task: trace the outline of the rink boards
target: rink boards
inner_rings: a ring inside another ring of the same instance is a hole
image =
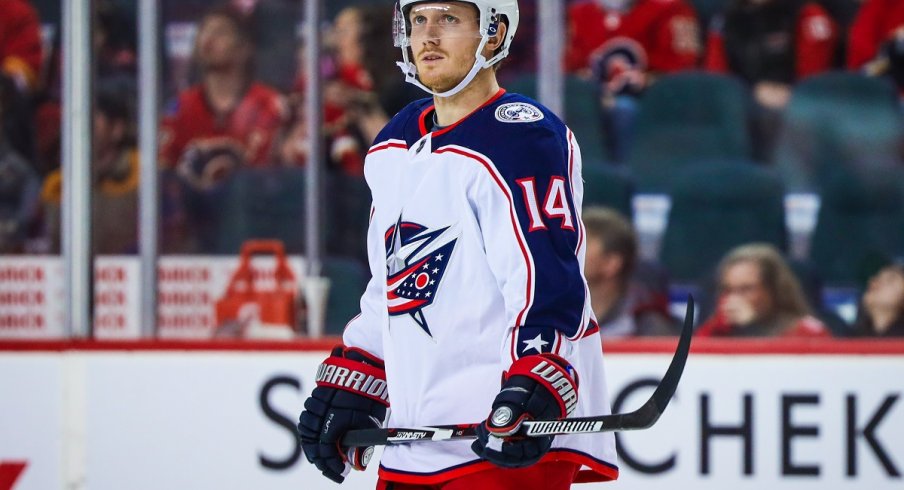
[[[4,474],[16,474],[14,490],[90,489],[233,489],[254,488],[308,490],[340,488],[317,474],[300,454],[290,429],[312,384],[314,371],[325,353],[320,346],[262,344],[249,349],[246,343],[192,344],[190,350],[177,343],[114,344],[22,343],[0,343],[0,490]],[[845,344],[840,342],[800,343],[774,350],[768,343],[732,345],[697,341],[677,394],[667,412],[651,430],[622,435],[621,479],[616,484],[575,486],[579,488],[669,489],[780,488],[810,489],[900,488],[904,469],[904,347],[899,343],[881,344],[884,354],[867,354],[871,344]],[[671,357],[668,343],[608,343],[607,372],[616,411],[628,411],[643,403]],[[365,473],[352,475],[341,489],[373,489],[376,465]]]

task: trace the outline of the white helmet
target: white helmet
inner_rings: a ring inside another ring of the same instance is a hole
[[[475,4],[479,11],[479,32],[481,39],[475,53],[475,61],[470,71],[457,86],[445,92],[438,93],[422,84],[417,77],[417,70],[415,64],[411,61],[409,51],[411,45],[410,40],[408,12],[413,5],[419,3],[424,3],[432,0],[398,0],[394,20],[395,46],[402,48],[403,62],[396,62],[405,76],[406,81],[415,85],[433,95],[441,97],[448,97],[456,94],[465,88],[474,78],[481,69],[490,67],[499,62],[509,54],[510,47],[519,23],[519,12],[517,0],[459,0],[465,3]],[[503,16],[507,19],[507,30],[501,46],[493,57],[488,60],[481,54],[490,37],[495,36],[497,31],[497,27]],[[440,2],[444,0],[433,0]]]

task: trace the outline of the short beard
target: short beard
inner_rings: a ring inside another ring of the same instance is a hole
[[[449,77],[445,77],[437,82],[423,82],[426,87],[437,93],[442,93],[450,90],[456,86],[461,81],[450,81]]]
[[[432,77],[426,79],[419,75],[420,80],[422,84],[432,90],[433,92],[440,93],[450,90],[456,86],[461,82],[462,78],[455,78],[443,75]]]

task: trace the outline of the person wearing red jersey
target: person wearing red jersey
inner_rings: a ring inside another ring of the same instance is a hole
[[[239,166],[265,166],[276,162],[278,142],[286,125],[287,111],[284,99],[276,90],[252,78],[253,44],[251,30],[245,17],[233,7],[223,6],[208,11],[200,21],[195,47],[195,54],[201,77],[200,83],[181,93],[173,110],[165,116],[161,125],[159,164],[165,170],[163,180],[164,209],[162,242],[164,253],[195,253],[215,250],[214,240],[219,224],[218,192],[223,188],[222,182]]]
[[[28,0],[0,0],[0,100],[0,104],[4,105],[5,114],[0,123],[0,131],[4,132],[8,145],[33,166],[35,158],[34,150],[35,146],[33,97],[38,88],[42,65],[43,55],[40,33],[40,22],[35,9]]]
[[[586,77],[591,77],[599,82],[602,96],[603,124],[609,158],[616,162],[623,162],[631,145],[633,122],[637,111],[635,97],[659,75],[695,68],[700,54],[699,27],[693,8],[684,0],[585,0],[573,4],[568,10],[568,40],[566,44],[565,67],[567,71]]]
[[[800,285],[790,268],[777,250],[770,245],[752,244],[736,248],[723,258],[718,268],[718,286],[719,292],[718,305],[713,315],[698,328],[695,335],[707,337],[827,337],[831,335],[825,325],[811,314]]]
[[[165,168],[177,168],[180,175],[196,187],[205,188],[212,186],[236,164],[259,166],[272,163],[278,138],[285,125],[287,115],[285,101],[278,91],[251,79],[251,67],[253,47],[250,31],[240,13],[228,6],[210,10],[201,21],[196,43],[196,57],[201,70],[201,83],[180,94],[175,109],[165,117],[161,128],[160,155],[161,165]]]
[[[848,41],[847,64],[850,69],[862,69],[869,75],[891,75],[904,97],[904,3],[897,0],[865,0],[850,29]]]
[[[0,0],[0,63],[0,72],[14,81],[21,91],[30,92],[36,88],[42,62],[42,48],[40,34],[40,23],[34,7],[26,0]]]
[[[698,24],[692,7],[683,0],[595,0],[578,2],[568,8],[569,34],[566,53],[566,69],[570,72],[583,72],[594,71],[601,75],[609,75],[603,80],[612,86],[629,84],[636,89],[641,89],[648,81],[647,74],[666,73],[695,68],[700,52],[698,37]],[[640,70],[638,75],[626,76],[622,70]],[[625,59],[612,59],[614,55],[619,55]],[[608,62],[606,67],[598,65]],[[626,62],[629,66],[619,66]]]
[[[769,161],[776,138],[782,111],[790,99],[792,85],[800,79],[831,69],[839,38],[839,28],[824,8],[812,0],[734,0],[729,2],[723,12],[714,18],[709,33],[704,65],[707,70],[719,73],[728,73],[738,76],[750,85],[757,104],[754,115],[755,155],[758,160]]]

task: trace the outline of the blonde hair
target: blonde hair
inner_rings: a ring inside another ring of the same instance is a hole
[[[762,283],[769,293],[773,300],[774,316],[793,316],[798,317],[810,314],[810,308],[803,293],[801,285],[781,254],[774,246],[763,243],[754,243],[737,247],[728,253],[720,262],[718,268],[719,283],[729,267],[741,262],[751,262],[757,265],[760,271]]]

